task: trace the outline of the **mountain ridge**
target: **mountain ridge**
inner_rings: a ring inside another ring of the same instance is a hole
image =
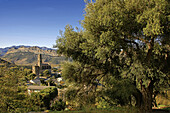
[[[0,48],[0,56],[1,56],[5,55],[8,50],[12,48],[19,49],[17,48],[23,47],[27,48],[32,47],[38,47],[43,50],[55,50],[55,49],[44,47],[46,46],[41,47],[37,46],[31,46],[19,45],[17,46],[13,45],[13,46],[2,48]]]
[[[31,52],[37,54],[47,54],[53,56],[58,56],[57,51],[53,49],[43,48],[45,47],[41,48],[43,47],[34,46],[28,47],[22,46],[18,48],[15,48],[15,47],[8,49],[8,50],[5,55],[12,53],[21,52]]]
[[[2,56],[1,54],[1,58],[5,59],[10,62],[12,62],[18,65],[33,65],[37,62],[37,58],[38,54],[42,54],[43,61],[51,64],[59,64],[63,61],[65,61],[65,57],[63,56],[61,56],[57,54],[57,50],[45,47],[31,46],[10,46],[12,47],[3,48],[3,52],[4,52]],[[2,51],[0,47],[1,52],[2,54]]]

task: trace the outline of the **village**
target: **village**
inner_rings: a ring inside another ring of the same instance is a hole
[[[28,90],[28,94],[32,95],[30,94],[34,92],[39,92],[44,89],[52,87],[57,87],[58,91],[58,96],[62,97],[63,98],[64,98],[63,93],[65,86],[65,82],[63,78],[61,76],[61,70],[57,67],[52,69],[51,65],[48,63],[46,63],[42,62],[42,56],[43,55],[39,54],[37,60],[37,64],[33,65],[32,68],[32,73],[35,74],[35,77],[32,79],[28,81],[27,82]],[[58,68],[58,72],[57,70]]]

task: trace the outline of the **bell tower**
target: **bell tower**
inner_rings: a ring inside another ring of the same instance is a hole
[[[42,61],[42,55],[40,53],[38,56],[38,65],[41,71]]]

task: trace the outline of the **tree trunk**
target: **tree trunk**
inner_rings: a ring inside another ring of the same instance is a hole
[[[138,107],[140,109],[141,113],[148,113],[152,112],[152,107],[153,97],[152,99],[153,93],[153,87],[154,81],[151,81],[148,86],[149,87],[145,87],[141,82],[141,90],[137,90],[137,93],[133,94],[136,100],[136,107]]]
[[[153,97],[152,99],[153,93],[153,85],[155,81],[153,80],[152,79],[148,85],[148,87],[145,87],[145,86],[141,84],[141,88],[142,98],[141,110],[142,109],[146,112],[152,112],[152,107]]]
[[[143,88],[142,93],[142,100],[141,109],[145,111],[143,112],[152,112],[152,92],[149,92],[151,91],[147,89],[149,88]]]
[[[135,90],[138,90],[134,93],[133,94],[134,98],[135,96],[136,101],[136,105],[134,105],[138,108],[140,108],[142,103],[142,93],[137,89]]]

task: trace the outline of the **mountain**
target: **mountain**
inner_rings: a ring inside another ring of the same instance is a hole
[[[12,48],[19,49],[17,48],[23,47],[27,48],[32,47],[30,46],[18,45],[20,46],[14,46],[2,48],[0,48],[0,56],[1,56],[5,55],[8,50]],[[55,50],[50,48],[44,47],[32,46],[33,47],[37,47],[43,50]]]
[[[7,66],[12,65],[16,65],[12,63],[0,58],[0,66],[5,65],[9,65]]]
[[[65,61],[65,57],[64,56],[60,56],[58,55],[56,50],[54,49],[49,48],[45,47],[31,46],[25,46],[21,45],[23,46],[15,46],[4,48],[0,48],[1,54],[2,56],[0,57],[6,60],[14,63],[18,65],[33,65],[37,62],[37,58],[38,54],[42,54],[43,63],[44,62],[46,62],[52,64],[58,64],[62,62],[63,61]]]
[[[6,55],[5,54],[8,50],[9,49],[12,47],[7,47],[5,48],[0,48],[0,56]]]

